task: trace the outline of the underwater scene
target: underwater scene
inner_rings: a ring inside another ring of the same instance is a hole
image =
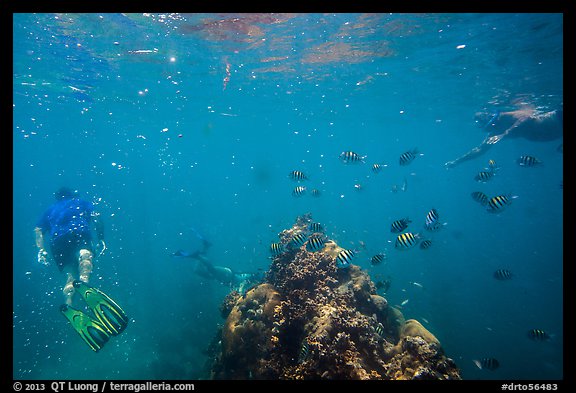
[[[305,14],[203,14],[13,13],[13,343],[12,378],[24,380],[563,380],[563,15],[553,13]]]

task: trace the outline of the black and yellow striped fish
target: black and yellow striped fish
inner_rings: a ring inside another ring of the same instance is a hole
[[[306,191],[306,187],[302,186],[298,186],[293,189],[292,194],[294,197],[298,197],[302,196],[305,192]]]
[[[309,252],[315,252],[320,250],[325,247],[326,242],[326,238],[323,236],[314,235],[309,238],[307,243],[307,247],[306,247]]]
[[[399,158],[399,164],[403,166],[405,166],[411,163],[418,155],[423,155],[417,151],[419,150],[415,148],[415,149],[402,153]]]
[[[528,336],[531,340],[536,341],[547,341],[551,339],[551,335],[549,334],[545,331],[541,329],[532,329],[528,331]]]
[[[364,160],[365,156],[361,156],[356,153],[352,151],[345,151],[340,154],[339,158],[342,162],[346,164],[353,163],[357,163],[364,162]]]
[[[301,232],[295,235],[294,235],[290,242],[290,246],[294,248],[299,248],[308,240],[308,236],[305,233]]]
[[[317,189],[312,189],[311,191],[311,195],[314,197],[319,197],[321,195],[321,191]]]
[[[375,173],[379,173],[384,167],[388,167],[387,166],[386,164],[382,164],[376,163],[372,165],[372,171]]]
[[[302,363],[303,362],[308,358],[309,354],[309,345],[306,338],[302,341],[302,343],[299,351],[298,362],[298,363]]]
[[[356,251],[348,249],[342,249],[344,250],[340,251],[336,258],[336,266],[339,268],[345,268],[349,267],[350,264],[353,259],[356,255]]]
[[[384,253],[380,253],[375,255],[371,258],[371,265],[374,266],[381,264],[385,259],[386,261],[386,256]]]
[[[399,233],[405,230],[408,226],[408,224],[412,222],[408,217],[394,221],[391,225],[391,232],[395,233]]]
[[[419,234],[414,234],[410,232],[406,232],[399,235],[397,237],[395,244],[395,248],[401,250],[409,249],[415,246],[418,242],[419,238]]]
[[[495,174],[495,172],[493,171],[481,171],[476,175],[474,179],[479,182],[486,182],[492,179]]]
[[[480,191],[476,191],[471,193],[471,196],[473,200],[479,203],[483,206],[486,206],[488,203],[488,199],[487,195]]]
[[[425,239],[427,240],[423,240],[420,244],[420,249],[427,249],[432,245],[432,241],[429,239]]]
[[[494,358],[483,358],[479,360],[473,360],[474,364],[480,369],[483,369],[493,371],[497,369],[500,365],[498,360]]]
[[[490,212],[499,212],[503,210],[509,205],[511,204],[511,199],[516,198],[516,196],[498,195],[489,199],[487,206],[487,210]]]
[[[433,225],[438,222],[439,218],[439,216],[438,211],[434,208],[433,208],[426,214],[425,224],[427,227]]]
[[[322,233],[324,232],[324,228],[322,224],[317,222],[310,222],[308,226],[308,230],[313,233]]]
[[[494,278],[501,281],[508,280],[512,279],[513,276],[511,271],[507,269],[499,269],[494,272]]]
[[[308,180],[308,177],[302,171],[296,170],[294,170],[289,173],[289,178],[296,181],[301,181]]]
[[[271,243],[270,248],[271,253],[273,256],[277,256],[281,254],[285,251],[285,248],[283,244],[279,243]]]
[[[524,155],[520,157],[519,157],[517,161],[517,162],[520,166],[531,167],[535,166],[542,163],[539,159],[533,156],[528,155]]]
[[[379,335],[382,336],[384,336],[385,330],[384,325],[383,327],[382,323],[378,322],[374,327],[375,332]]]

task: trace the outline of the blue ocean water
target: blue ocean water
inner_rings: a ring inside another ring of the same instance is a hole
[[[560,138],[544,142],[506,137],[483,155],[448,170],[444,164],[478,145],[487,134],[474,120],[475,111],[507,111],[527,104],[541,111],[563,108],[563,16],[558,14],[14,14],[13,21],[13,378],[23,379],[208,379],[207,348],[223,320],[218,309],[230,288],[197,275],[194,260],[170,258],[174,250],[200,248],[196,230],[213,243],[207,256],[213,263],[248,273],[268,269],[271,243],[302,214],[311,213],[340,245],[361,250],[356,262],[376,280],[390,279],[389,304],[401,305],[405,318],[416,318],[439,339],[447,355],[460,367],[463,379],[550,380],[563,378],[563,156]],[[68,185],[95,204],[105,221],[108,250],[96,262],[92,282],[119,302],[132,318],[129,327],[97,354],[89,350],[58,312],[65,278],[55,267],[37,264],[33,229],[40,215],[53,202],[55,189]],[[413,219],[410,229],[434,241],[429,249],[396,250],[389,224],[403,216]],[[470,197],[472,191],[517,196],[503,212],[492,215]],[[434,207],[447,225],[434,234],[422,230],[425,214]],[[299,198],[291,194],[296,184],[287,174],[296,169],[308,174],[307,192]],[[493,158],[500,168],[492,180],[479,184],[473,178]],[[337,157],[348,149],[366,157],[364,163],[345,165]],[[493,371],[477,368],[474,359],[497,358],[501,366]],[[526,333],[535,327],[554,335],[546,342],[531,341]],[[421,154],[408,166],[399,166],[399,155],[416,147]],[[515,163],[522,154],[538,157],[543,165],[526,168]],[[495,269],[509,268],[514,278],[502,282],[493,278]],[[387,262],[372,267],[370,256],[385,251]],[[387,165],[377,174],[370,169],[375,162]],[[314,187],[322,192],[318,198],[310,194]]]

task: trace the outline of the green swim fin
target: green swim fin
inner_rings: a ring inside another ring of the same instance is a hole
[[[98,289],[90,286],[82,281],[76,280],[73,284],[76,289],[94,313],[100,324],[104,326],[110,335],[118,335],[125,329],[128,323],[128,317],[121,307],[107,295]]]
[[[109,339],[110,335],[103,325],[86,314],[65,304],[60,307],[60,310],[80,336],[90,347],[93,351],[98,352]]]

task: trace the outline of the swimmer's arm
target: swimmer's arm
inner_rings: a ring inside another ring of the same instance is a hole
[[[468,152],[452,161],[446,162],[445,165],[447,168],[454,167],[455,165],[465,161],[470,160],[483,153],[488,147],[487,145],[490,138],[486,137],[481,144],[473,148]]]
[[[44,245],[44,239],[42,229],[39,227],[35,227],[36,245],[38,247],[38,251],[37,260],[38,262],[44,265],[48,265],[49,264],[47,258],[48,254],[45,250]]]
[[[35,227],[34,232],[35,230],[35,235],[36,245],[38,249],[44,249],[44,238],[42,230],[40,227]]]
[[[98,240],[99,241],[104,241],[104,226],[103,221],[100,214],[94,212],[92,215],[94,227]]]
[[[512,126],[507,129],[502,133],[501,134],[489,137],[487,141],[485,142],[488,144],[494,144],[498,142],[521,124],[527,119],[518,119]]]

